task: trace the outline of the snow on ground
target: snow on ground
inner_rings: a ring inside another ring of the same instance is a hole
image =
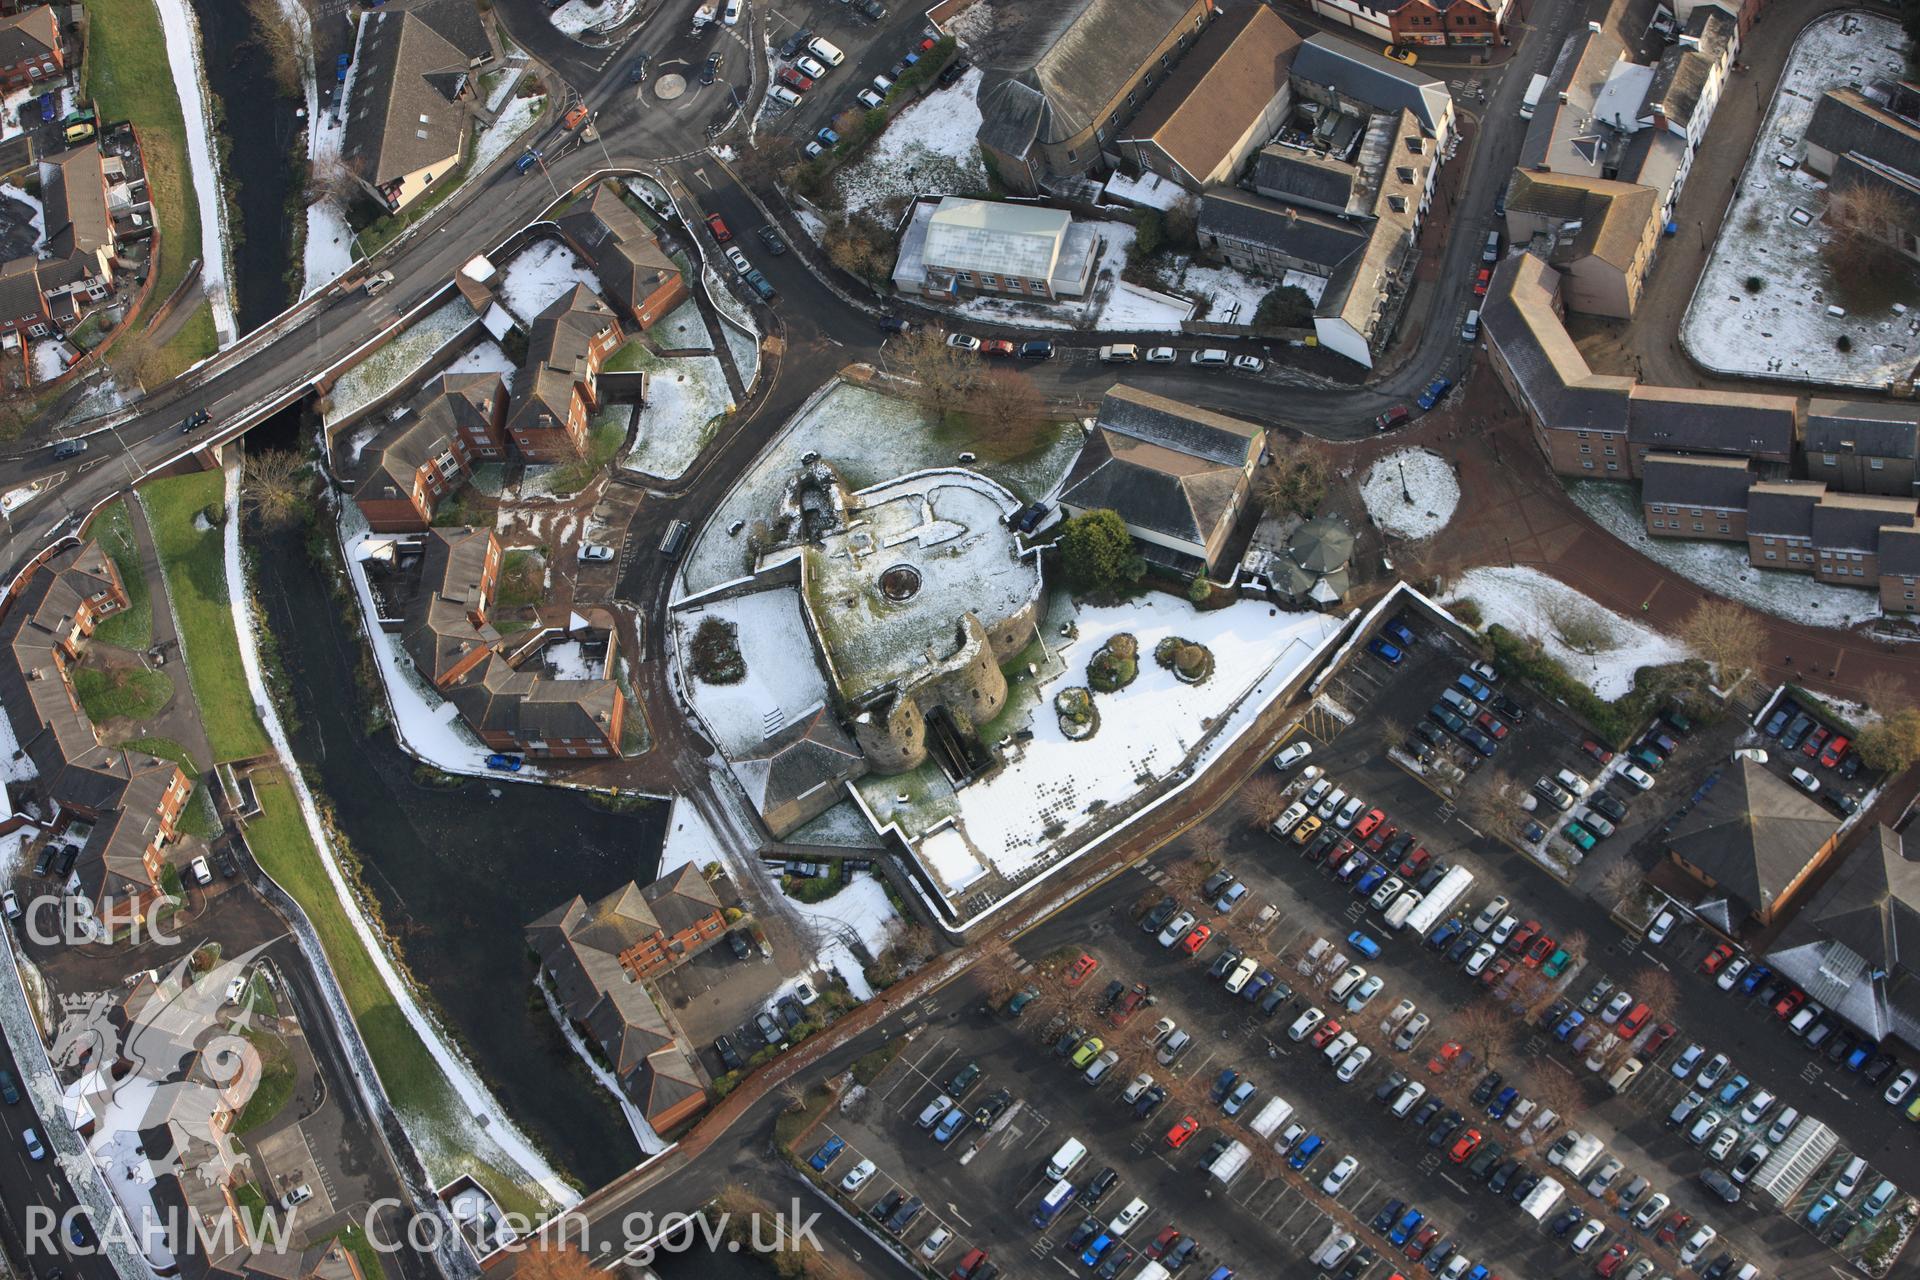
[[[956,463],[952,442],[930,434],[924,413],[909,401],[838,380],[822,389],[759,455],[726,496],[685,559],[683,594],[701,591],[744,573],[737,541],[726,536],[724,527],[734,519],[751,520],[777,508],[783,486],[810,449],[836,464],[852,488],[863,489],[911,472]],[[974,468],[1009,488],[1027,502],[1048,496],[1063,478],[1084,443],[1084,434],[1074,426],[1063,428],[1050,446],[1007,463],[975,463]]]
[[[1369,470],[1361,486],[1361,497],[1372,520],[1384,532],[1415,540],[1430,537],[1447,525],[1458,503],[1461,489],[1451,466],[1437,454],[1427,449],[1416,448],[1399,451],[1379,459]]]
[[[666,834],[655,875],[656,879],[665,877],[689,863],[703,867],[718,857],[719,845],[710,828],[693,803],[683,795],[676,795],[671,803]]]
[[[468,169],[469,174],[480,173],[537,121],[547,102],[545,95],[515,97],[505,108],[497,113],[495,121],[481,132],[474,146],[474,157]]]
[[[212,145],[210,98],[204,79],[198,23],[187,0],[156,0],[172,78],[186,124],[186,138],[189,167],[200,215],[201,236],[199,272],[203,291],[210,302],[222,346],[233,341],[237,333],[227,288],[228,249],[227,214],[216,153]]]
[[[1122,281],[1114,288],[1095,326],[1102,331],[1148,330],[1178,333],[1182,322],[1192,318],[1194,306],[1188,301]]]
[[[1448,600],[1471,598],[1479,605],[1485,625],[1499,624],[1514,634],[1538,638],[1546,652],[1603,699],[1614,700],[1631,691],[1636,671],[1642,667],[1663,665],[1684,660],[1692,654],[1685,645],[1606,609],[1574,588],[1532,568],[1492,566],[1467,570],[1454,584]],[[1599,623],[1607,635],[1593,654],[1576,650],[1560,637],[1558,626],[1574,619]]]
[[[712,350],[711,338],[703,316],[696,301],[690,297],[647,332],[648,336],[661,350],[703,352]]]
[[[500,346],[490,339],[475,344],[440,371],[444,374],[479,373],[497,372],[501,374],[508,389],[512,388],[514,369],[513,363]]]
[[[542,972],[535,980],[549,1013],[576,1055],[589,1071],[596,1083],[611,1095],[621,1110],[641,1151],[649,1156],[666,1150],[668,1144],[659,1136],[604,1063],[604,1057],[587,1045],[572,1019],[560,1007],[554,996],[549,978]]]
[[[107,415],[125,407],[127,399],[110,372],[100,372],[96,365],[96,373],[87,376],[88,385],[68,411],[67,420],[71,424]]]
[[[574,36],[591,32],[606,31],[627,20],[637,8],[638,0],[601,0],[597,4],[587,0],[569,0],[552,12],[549,21],[561,32]]]
[[[777,731],[806,717],[827,700],[827,684],[813,656],[813,642],[804,622],[798,588],[786,586],[675,612],[671,617],[681,674],[693,707],[723,753],[733,759],[753,754]],[[708,615],[733,623],[746,669],[744,679],[733,685],[708,684],[693,674],[690,651],[693,635]],[[744,549],[743,540],[729,539],[734,547]]]
[[[328,399],[327,424],[334,423],[387,394],[415,375],[473,323],[474,312],[464,299],[456,295],[442,306],[412,324],[340,377]]]
[[[866,816],[850,798],[832,807],[788,834],[784,843],[800,846],[813,845],[838,848],[873,849],[884,847],[883,841],[876,834]]]
[[[621,468],[662,479],[674,479],[684,473],[717,429],[718,420],[733,409],[730,389],[721,362],[714,356],[688,356],[661,360],[657,369],[651,373],[634,446],[620,462]]]
[[[1183,600],[1155,592],[1120,606],[1079,608],[1073,615],[1079,634],[1061,649],[1065,670],[1035,685],[1021,679],[1017,696],[1031,707],[1031,740],[1010,749],[1003,770],[960,791],[935,794],[924,771],[905,777],[868,778],[857,785],[864,801],[882,824],[895,820],[951,893],[993,871],[1013,878],[1051,859],[1063,837],[1088,824],[1103,810],[1136,797],[1146,779],[1164,779],[1181,771],[1195,752],[1220,749],[1241,721],[1231,714],[1257,692],[1261,702],[1275,694],[1340,631],[1343,619],[1314,613],[1274,613],[1267,603],[1246,602],[1202,613]],[[1075,742],[1064,737],[1050,700],[1060,688],[1084,684],[1086,664],[1109,637],[1132,633],[1141,653],[1137,680],[1119,693],[1094,695],[1101,725],[1093,740]],[[1200,685],[1184,684],[1152,657],[1157,642],[1174,635],[1207,645],[1216,660],[1212,676]],[[1047,630],[1050,642],[1059,644],[1051,616]],[[951,817],[951,824],[929,836],[929,831]]]
[[[962,48],[969,49],[992,33],[997,21],[993,0],[977,0],[946,21],[944,27],[947,34],[951,35]]]
[[[1647,533],[1635,486],[1598,481],[1574,481],[1568,489],[1576,504],[1618,539],[1677,574],[1709,590],[1769,614],[1806,625],[1844,628],[1882,616],[1877,594],[1872,590],[1821,583],[1810,575],[1760,569],[1750,565],[1745,544],[1653,538]]]
[[[982,73],[977,67],[966,72],[954,85],[925,95],[894,118],[880,138],[857,163],[842,170],[834,179],[850,214],[889,201],[908,201],[922,193],[961,193],[986,189],[987,174],[975,138],[983,120],[976,101]]]
[[[303,251],[303,298],[353,267],[352,233],[339,199],[330,196],[307,205]],[[279,8],[303,51],[302,64],[308,133],[307,154],[312,172],[325,173],[337,162],[345,126],[334,111],[322,111],[316,70],[313,61],[310,14],[299,0],[281,0]],[[334,104],[344,101],[359,62],[349,67],[349,82],[337,86],[340,92]]]
[[[65,343],[57,339],[45,339],[30,343],[30,354],[32,378],[35,385],[52,380],[65,371],[70,350]]]
[[[757,377],[759,362],[759,343],[753,336],[739,332],[730,325],[723,325],[722,330],[727,348],[743,386],[751,390]]]
[[[584,284],[597,294],[602,290],[598,278],[586,264],[579,260],[569,247],[557,239],[541,239],[517,254],[505,267],[499,291],[500,300],[522,325],[528,325],[576,284]]]
[[[1706,367],[1723,373],[1761,375],[1774,372],[1824,383],[1875,387],[1905,375],[1920,353],[1920,309],[1830,316],[1821,248],[1827,241],[1825,184],[1805,169],[1805,131],[1824,92],[1884,76],[1899,78],[1905,74],[1904,39],[1896,20],[1848,9],[1816,21],[1798,36],[1683,322],[1682,339],[1691,355]],[[1758,294],[1746,290],[1749,276],[1764,281]],[[1842,353],[1835,344],[1844,335],[1853,349]]]
[[[603,678],[604,674],[601,663],[588,656],[581,641],[565,640],[548,644],[542,651],[541,656],[551,668],[555,679],[590,680]]]
[[[512,94],[522,73],[522,68],[504,68],[499,80],[488,93],[485,103],[488,112],[498,112]]]
[[[35,231],[36,248],[45,236],[44,207],[39,199],[20,188],[11,184],[0,184],[0,195],[27,205],[32,210],[31,221]]]
[[[757,335],[759,331],[751,312],[734,294],[727,283],[727,278],[709,264],[703,267],[702,278],[711,303],[723,318],[723,327],[726,320],[731,320],[741,331]]]
[[[31,758],[22,751],[8,716],[0,715],[0,781],[9,784],[22,784],[34,781],[38,778],[37,770]]]
[[[344,213],[336,201],[329,198],[308,205],[303,260],[304,270],[303,297],[323,287],[353,267],[353,234]]]
[[[1251,324],[1260,303],[1270,291],[1282,285],[1292,285],[1301,288],[1317,306],[1328,282],[1323,278],[1290,269],[1279,282],[1226,267],[1206,266],[1189,263],[1183,272],[1177,287],[1186,292],[1212,298],[1212,304],[1204,319],[1219,323]]]
[[[1144,172],[1139,179],[1131,178],[1116,170],[1107,180],[1104,189],[1106,199],[1166,211],[1174,208],[1191,195],[1188,191],[1176,183],[1151,172]]]
[[[814,931],[819,947],[815,958],[819,968],[838,970],[856,999],[867,1000],[874,994],[865,979],[863,967],[852,951],[851,944],[856,938],[869,955],[876,958],[887,948],[899,917],[878,878],[871,873],[858,873],[834,895],[816,904],[793,900],[790,905]]]

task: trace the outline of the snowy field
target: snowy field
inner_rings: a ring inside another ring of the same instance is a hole
[[[672,622],[682,676],[695,710],[721,750],[731,758],[756,752],[772,733],[800,720],[827,701],[827,686],[813,655],[813,642],[804,624],[798,588],[782,587],[673,613]],[[744,679],[733,685],[708,685],[693,674],[689,649],[698,626],[709,614],[734,624],[746,671]],[[737,538],[727,540],[739,552],[745,544]]]
[[[923,412],[907,400],[837,381],[797,414],[791,424],[765,449],[724,498],[686,558],[681,595],[699,592],[742,575],[738,544],[724,533],[732,519],[751,520],[777,508],[783,486],[799,465],[800,456],[811,450],[834,463],[854,489],[863,489],[909,472],[956,463],[952,441],[938,438],[929,429]],[[1070,425],[1046,448],[1004,464],[977,463],[974,468],[1011,489],[1026,502],[1049,495],[1065,475],[1084,442],[1083,433]]]
[[[490,163],[510,146],[539,119],[547,101],[544,95],[516,97],[498,113],[494,122],[481,131],[474,144],[472,161],[467,170],[468,175],[484,172]]]
[[[870,956],[876,957],[887,948],[899,919],[881,881],[871,873],[858,873],[832,897],[817,903],[791,902],[792,906],[815,932],[817,966],[839,972],[854,998],[865,1001],[873,996],[861,965],[849,943],[856,938]],[[797,977],[771,996],[769,1005],[798,982]]]
[[[174,88],[179,97],[185,128],[190,175],[199,208],[201,231],[199,272],[203,291],[210,303],[222,347],[238,337],[227,286],[228,252],[227,207],[220,181],[217,154],[211,140],[210,94],[204,82],[199,25],[187,0],[156,0]]]
[[[1433,536],[1448,524],[1460,498],[1460,489],[1452,466],[1431,450],[1415,448],[1398,451],[1380,459],[1368,470],[1359,491],[1372,522],[1384,532],[1403,538],[1421,539]]]
[[[683,795],[676,795],[671,803],[667,830],[655,875],[655,879],[664,878],[688,863],[704,867],[709,862],[717,860],[720,848],[709,827],[694,804]]]
[[[706,352],[712,350],[712,341],[703,316],[696,301],[690,297],[647,332],[648,339],[662,350],[673,351]]]
[[[37,385],[51,381],[66,371],[70,356],[74,354],[67,344],[56,338],[35,341],[30,344],[30,361],[33,384]]]
[[[303,298],[350,269],[353,262],[352,234],[341,201],[331,196],[313,202],[307,207],[303,254]],[[308,130],[308,159],[312,173],[328,173],[337,162],[344,135],[344,121],[333,112],[322,110],[312,50],[311,17],[300,0],[281,0],[279,8],[304,52],[302,62]],[[352,79],[358,68],[357,59],[349,69],[347,82],[339,85],[335,104],[345,101],[352,88]]]
[[[610,30],[630,18],[638,6],[638,0],[568,0],[549,15],[552,25],[565,34],[576,36],[592,32],[601,32]]]
[[[717,428],[717,421],[733,409],[730,390],[721,361],[712,356],[687,356],[659,360],[651,371],[634,447],[619,462],[623,469],[667,480],[675,479],[686,471]]]
[[[1193,317],[1194,307],[1191,302],[1121,280],[1117,285],[1102,311],[1099,325],[1104,330],[1142,330],[1178,332],[1182,322]]]
[[[926,95],[898,115],[859,162],[842,170],[834,179],[850,214],[891,201],[906,201],[925,193],[960,194],[985,190],[988,176],[974,137],[983,121],[975,99],[983,73],[977,67],[968,71],[952,86]]]
[[[556,239],[541,239],[517,254],[504,268],[499,295],[507,310],[524,326],[530,326],[534,319],[577,284],[583,284],[598,295],[601,291],[600,283],[591,269],[576,256],[568,246]]]
[[[1470,568],[1454,584],[1447,601],[1471,598],[1481,609],[1484,625],[1498,624],[1511,632],[1540,639],[1546,653],[1603,699],[1614,700],[1631,691],[1638,668],[1679,662],[1692,655],[1685,645],[1606,609],[1573,588],[1529,567],[1493,567]],[[1558,628],[1575,621],[1592,626],[1605,637],[1592,653],[1576,650],[1560,637]]]
[[[1136,796],[1144,778],[1163,779],[1184,765],[1208,732],[1258,685],[1267,693],[1310,660],[1340,630],[1341,618],[1309,613],[1274,613],[1268,604],[1247,602],[1199,613],[1183,600],[1153,592],[1125,605],[1077,610],[1078,636],[1064,647],[1065,673],[1041,684],[1032,703],[1031,741],[1009,752],[1005,769],[934,804],[922,803],[899,778],[870,778],[858,783],[863,799],[881,822],[895,821],[918,844],[922,860],[954,893],[992,871],[1013,878],[1043,862],[1063,837],[1089,822],[1100,811]],[[1064,738],[1050,701],[1059,688],[1084,683],[1086,663],[1109,637],[1124,632],[1136,636],[1141,654],[1138,679],[1119,693],[1094,695],[1102,723],[1094,739],[1077,743]],[[1206,645],[1215,656],[1215,673],[1201,685],[1184,684],[1151,657],[1159,639],[1178,635]],[[920,837],[949,814],[954,824],[923,841]]]
[[[1270,291],[1281,285],[1293,285],[1302,289],[1317,306],[1328,284],[1324,278],[1291,269],[1277,282],[1228,267],[1203,265],[1188,263],[1177,285],[1184,292],[1212,298],[1212,304],[1205,318],[1213,322],[1251,324],[1260,303]]]
[[[1798,37],[1683,323],[1681,336],[1689,352],[1707,368],[1730,374],[1758,375],[1774,372],[1827,384],[1880,387],[1906,374],[1920,355],[1920,310],[1830,316],[1821,248],[1826,242],[1824,184],[1804,168],[1806,130],[1820,97],[1828,90],[1863,83],[1875,76],[1904,76],[1906,42],[1896,21],[1849,9],[1816,22]],[[1755,275],[1765,282],[1758,294],[1748,292],[1744,282]],[[1851,339],[1852,351],[1842,353],[1835,344],[1842,335]]]
[[[1709,590],[1763,612],[1805,625],[1844,628],[1882,616],[1876,591],[1825,584],[1808,575],[1755,568],[1750,564],[1744,544],[1652,538],[1646,531],[1635,487],[1598,481],[1574,481],[1567,487],[1574,502],[1612,535],[1673,572]]]
[[[473,323],[475,313],[464,299],[456,295],[436,310],[412,324],[339,378],[329,398],[325,420],[329,425],[374,402],[417,375],[429,362]]]

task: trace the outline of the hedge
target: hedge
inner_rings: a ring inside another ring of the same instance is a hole
[[[1583,682],[1569,674],[1559,662],[1496,623],[1484,632],[1494,651],[1495,663],[1505,673],[1515,674],[1559,702],[1603,738],[1607,747],[1620,748],[1649,720],[1658,706],[1675,690],[1700,685],[1706,678],[1705,666],[1696,660],[1636,669],[1633,688],[1617,700],[1604,700]]]

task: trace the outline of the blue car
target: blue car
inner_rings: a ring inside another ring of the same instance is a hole
[[[1417,643],[1417,637],[1401,619],[1396,617],[1385,624],[1382,629],[1397,643],[1405,648],[1410,648]]]
[[[1103,1231],[1090,1242],[1080,1256],[1081,1263],[1092,1268],[1100,1261],[1101,1257],[1113,1243],[1114,1239],[1110,1233]]]
[[[1488,1108],[1488,1115],[1494,1119],[1503,1119],[1519,1097],[1517,1088],[1509,1086],[1501,1090],[1498,1096]]]
[[[1310,1134],[1300,1142],[1289,1156],[1288,1161],[1291,1168],[1297,1171],[1304,1169],[1324,1146],[1324,1141],[1317,1135]]]
[[[817,1172],[825,1172],[844,1149],[846,1144],[841,1137],[835,1136],[830,1138],[818,1148],[809,1161],[810,1167]]]
[[[1742,976],[1740,980],[1740,988],[1743,993],[1750,994],[1754,993],[1760,985],[1773,975],[1773,971],[1767,966],[1763,964],[1757,964],[1750,967]]]
[[[1388,875],[1386,868],[1376,865],[1367,870],[1354,884],[1353,893],[1357,895],[1369,895]]]
[[[1431,410],[1451,387],[1451,380],[1444,377],[1438,377],[1418,396],[1416,402],[1422,410]]]
[[[515,161],[516,172],[523,175],[531,170],[542,159],[542,153],[536,150],[530,150]]]
[[[1769,737],[1777,738],[1784,729],[1792,715],[1792,707],[1783,707],[1771,716],[1764,729],[1764,733]]]
[[[1482,1264],[1475,1264],[1466,1274],[1465,1280],[1487,1280],[1489,1273],[1488,1267]]]
[[[1564,1042],[1586,1021],[1585,1015],[1577,1009],[1569,1012],[1554,1029],[1554,1034],[1557,1040]]]
[[[1206,1280],[1231,1280],[1236,1273],[1231,1268],[1220,1266],[1210,1273]]]
[[[1429,937],[1427,945],[1434,950],[1443,949],[1457,937],[1464,930],[1464,923],[1458,918],[1453,918],[1446,921]]]
[[[1389,665],[1398,665],[1402,660],[1404,655],[1401,649],[1381,638],[1376,637],[1368,641],[1367,650]]]
[[[335,66],[335,74],[336,82],[344,83],[347,77],[347,71],[351,62],[350,54],[343,53],[337,56]]]
[[[1241,993],[1244,999],[1251,1001],[1258,1000],[1277,979],[1277,975],[1270,969],[1262,968],[1248,983]]]
[[[1362,931],[1357,930],[1350,933],[1346,940],[1348,945],[1356,951],[1370,959],[1377,958],[1381,953],[1381,947],[1378,941]]]
[[[839,135],[832,129],[828,127],[821,127],[816,133],[815,138],[825,146],[835,146],[840,140]]]
[[[1479,701],[1484,702],[1490,698],[1492,694],[1491,688],[1469,673],[1462,672],[1456,678],[1455,684],[1469,696]]]
[[[969,1118],[968,1113],[962,1106],[955,1106],[940,1120],[933,1132],[936,1143],[945,1144],[964,1128]]]
[[[507,772],[518,772],[523,766],[524,762],[521,757],[504,754],[496,753],[488,756],[485,763],[487,768],[491,770]]]
[[[1735,1074],[1720,1091],[1718,1097],[1720,1104],[1729,1105],[1736,1101],[1749,1087],[1751,1081],[1743,1074]]]
[[[1236,1070],[1230,1067],[1222,1070],[1219,1074],[1211,1090],[1211,1099],[1215,1104],[1219,1104],[1233,1088],[1238,1078],[1238,1074]]]
[[[1850,1053],[1845,1062],[1846,1069],[1852,1072],[1860,1072],[1872,1056],[1874,1050],[1870,1044],[1861,1044]]]
[[[1404,1245],[1424,1221],[1424,1214],[1417,1209],[1408,1209],[1389,1234],[1389,1242],[1397,1247]]]
[[[1817,1227],[1821,1225],[1826,1219],[1839,1205],[1839,1199],[1832,1193],[1826,1193],[1810,1208],[1807,1214],[1807,1220],[1810,1225]]]

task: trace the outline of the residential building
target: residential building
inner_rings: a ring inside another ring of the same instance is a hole
[[[1630,465],[1627,440],[1630,394],[1635,386],[1634,378],[1594,373],[1565,328],[1561,298],[1562,273],[1531,253],[1510,256],[1497,265],[1482,308],[1482,331],[1487,337],[1493,370],[1531,425],[1535,439],[1556,474],[1626,479]]]
[[[44,337],[51,331],[52,316],[39,272],[39,260],[35,257],[23,257],[0,264],[0,334],[5,335],[9,346],[18,344],[20,334],[29,337]]]
[[[1363,251],[1369,237],[1366,225],[1307,211],[1234,188],[1214,188],[1202,198],[1198,232],[1201,249],[1238,269],[1278,280],[1292,270],[1324,278],[1330,277],[1347,259]]]
[[[1376,113],[1398,114],[1402,110],[1412,111],[1422,130],[1443,152],[1452,138],[1455,122],[1454,104],[1444,81],[1363,48],[1340,36],[1317,34],[1301,42],[1293,57],[1292,80],[1297,101],[1311,101],[1338,111],[1351,111],[1357,103]]]
[[[409,206],[437,182],[457,172],[466,156],[474,95],[473,70],[492,58],[494,49],[472,0],[432,0],[409,9],[373,9],[362,16],[349,83],[342,158],[367,191],[393,212]]]
[[[1122,384],[1104,395],[1092,434],[1063,485],[1059,504],[1070,516],[1104,508],[1117,511],[1151,562],[1190,576],[1220,572],[1226,564],[1227,543],[1247,499],[1264,440],[1264,430],[1250,423]]]
[[[1920,611],[1916,601],[1916,579],[1920,577],[1920,528],[1882,527],[1879,542],[1878,561],[1881,604],[1884,612],[1913,614]]]
[[[84,306],[103,300],[113,289],[113,266],[120,234],[114,215],[115,203],[131,209],[123,160],[105,155],[91,144],[40,161],[39,168],[45,237],[31,269],[49,315],[63,325],[76,323]],[[9,263],[6,271],[25,274],[19,263]]]
[[[1868,1042],[1879,1043],[1893,1036],[1920,1050],[1920,902],[1920,862],[1906,852],[1901,835],[1881,824],[1851,853],[1841,873],[1833,875],[1766,952],[1765,963],[1856,1030]]]
[[[1706,792],[1686,813],[1674,819],[1664,838],[1670,860],[1701,887],[1701,897],[1691,908],[1729,934],[1737,933],[1750,920],[1762,929],[1772,922],[1813,872],[1831,856],[1837,844],[1838,823],[1824,807],[1758,762],[1742,759],[1723,769],[1718,785]]]
[[[892,280],[900,292],[938,302],[978,294],[994,294],[1042,300],[1083,297],[1091,285],[1098,255],[1098,238],[1093,225],[1076,223],[1066,211],[1025,204],[949,197],[917,204],[902,241]]]
[[[1818,481],[1786,481],[1755,484],[1749,492],[1747,529],[1750,560],[1757,566],[1802,571],[1834,584],[1884,588],[1880,556],[1882,538],[1916,528],[1916,499],[1830,492]],[[1892,564],[1906,565],[1904,542]]]
[[[1798,433],[1799,405],[1793,397],[1754,393],[1716,391],[1637,384],[1628,394],[1628,442],[1631,453],[1630,477],[1639,478],[1645,459],[1653,452],[1721,455],[1752,460],[1762,475],[1784,475],[1792,461]]]
[[[1360,38],[1407,46],[1481,45],[1498,46],[1507,43],[1504,30],[1513,7],[1510,0],[1311,0],[1308,5],[1316,15],[1349,28]]]
[[[1661,224],[1654,216],[1657,197],[1651,187],[1580,175],[1517,170],[1512,177],[1506,199],[1507,238],[1512,245],[1529,247],[1562,273],[1562,302],[1569,311],[1622,318],[1631,318],[1653,258]]]
[[[1212,184],[1234,181],[1253,152],[1273,136],[1291,106],[1291,58],[1301,39],[1271,7],[1253,5],[1231,11],[1215,20],[1151,96],[1137,116],[1121,130],[1117,145],[1124,164],[1133,171],[1159,174],[1196,193]]]
[[[598,375],[607,357],[623,343],[623,333],[611,307],[584,284],[576,284],[538,316],[530,327],[527,353],[517,376],[505,430],[524,462],[558,462],[585,454],[590,442],[590,415],[598,406]]]
[[[579,940],[581,934],[609,921],[620,923],[620,947],[612,954],[617,963],[637,979],[649,979],[680,965],[719,939],[727,927],[719,898],[694,865],[688,864],[642,888],[630,882],[591,905],[578,896],[543,918]]]
[[[18,746],[34,764],[39,792],[61,810],[55,833],[80,846],[67,887],[89,909],[93,923],[109,938],[145,917],[162,895],[162,876],[193,784],[176,763],[105,745],[75,693],[71,674],[100,620],[128,607],[129,599],[112,560],[92,541],[57,552],[29,575],[0,615],[0,697]]]
[[[1747,530],[1750,563],[1763,567],[1811,573],[1817,558],[1811,550],[1812,511],[1827,490],[1820,482],[1792,480],[1758,481],[1750,487],[1747,498]]]
[[[1006,45],[981,60],[995,69],[984,78],[977,98],[983,120],[976,139],[997,177],[1013,192],[1028,195],[1071,187],[1073,182],[1118,164],[1121,129],[1204,29],[1213,11],[1208,0],[1066,0],[1030,13]]]
[[[374,532],[419,532],[429,527],[441,500],[466,482],[474,466],[506,457],[504,423],[507,401],[505,384],[497,373],[445,374],[436,383],[426,402],[383,430],[365,446],[351,473],[353,499]]]
[[[559,229],[573,249],[590,264],[607,295],[640,330],[646,330],[690,297],[682,272],[638,214],[629,207],[612,184],[602,183],[557,220]]]
[[[1722,540],[1747,543],[1747,491],[1754,477],[1746,458],[1651,453],[1640,463],[1642,505],[1646,528],[1651,536]]]
[[[830,709],[823,705],[775,731],[751,753],[734,760],[734,772],[771,834],[778,840],[846,798],[845,784],[864,775],[868,770],[865,755],[841,727]]]
[[[57,77],[65,69],[65,57],[61,42],[55,8],[49,4],[0,16],[0,89],[11,92]]]
[[[1916,462],[1920,460],[1920,410],[1907,403],[1848,401],[1814,397],[1807,407],[1803,456],[1807,475],[1839,491],[1912,498],[1916,492]]]
[[[382,624],[399,634],[402,646],[415,667],[457,710],[489,749],[555,759],[605,758],[619,755],[625,715],[624,694],[611,674],[617,651],[611,627],[576,626],[564,632],[550,627],[532,642],[511,649],[490,620],[503,558],[492,530],[457,527],[428,529],[421,550],[417,576],[397,618]],[[547,643],[563,638],[589,640],[604,653],[599,677],[557,678],[535,659]]]
[[[1804,135],[1806,169],[1829,183],[1828,217],[1838,205],[1838,198],[1859,189],[1883,200],[1894,216],[1871,229],[1881,240],[1910,258],[1920,258],[1920,83],[1907,79],[1873,78],[1864,87],[1829,90],[1818,101]]]
[[[539,958],[540,970],[567,1019],[601,1051],[622,1091],[656,1131],[669,1132],[692,1120],[706,1105],[705,1083],[692,1050],[666,1019],[643,980],[665,967],[637,968],[647,946],[662,937],[664,928],[645,892],[630,883],[591,904],[577,896],[527,926],[527,943]],[[681,905],[693,902],[692,911],[708,905],[689,896],[703,890],[710,901],[712,891],[701,881],[697,892],[691,884],[674,887],[676,920],[681,918]],[[675,880],[700,879],[689,866]],[[716,902],[714,912],[699,921],[718,921]],[[715,926],[714,939],[725,926]]]

